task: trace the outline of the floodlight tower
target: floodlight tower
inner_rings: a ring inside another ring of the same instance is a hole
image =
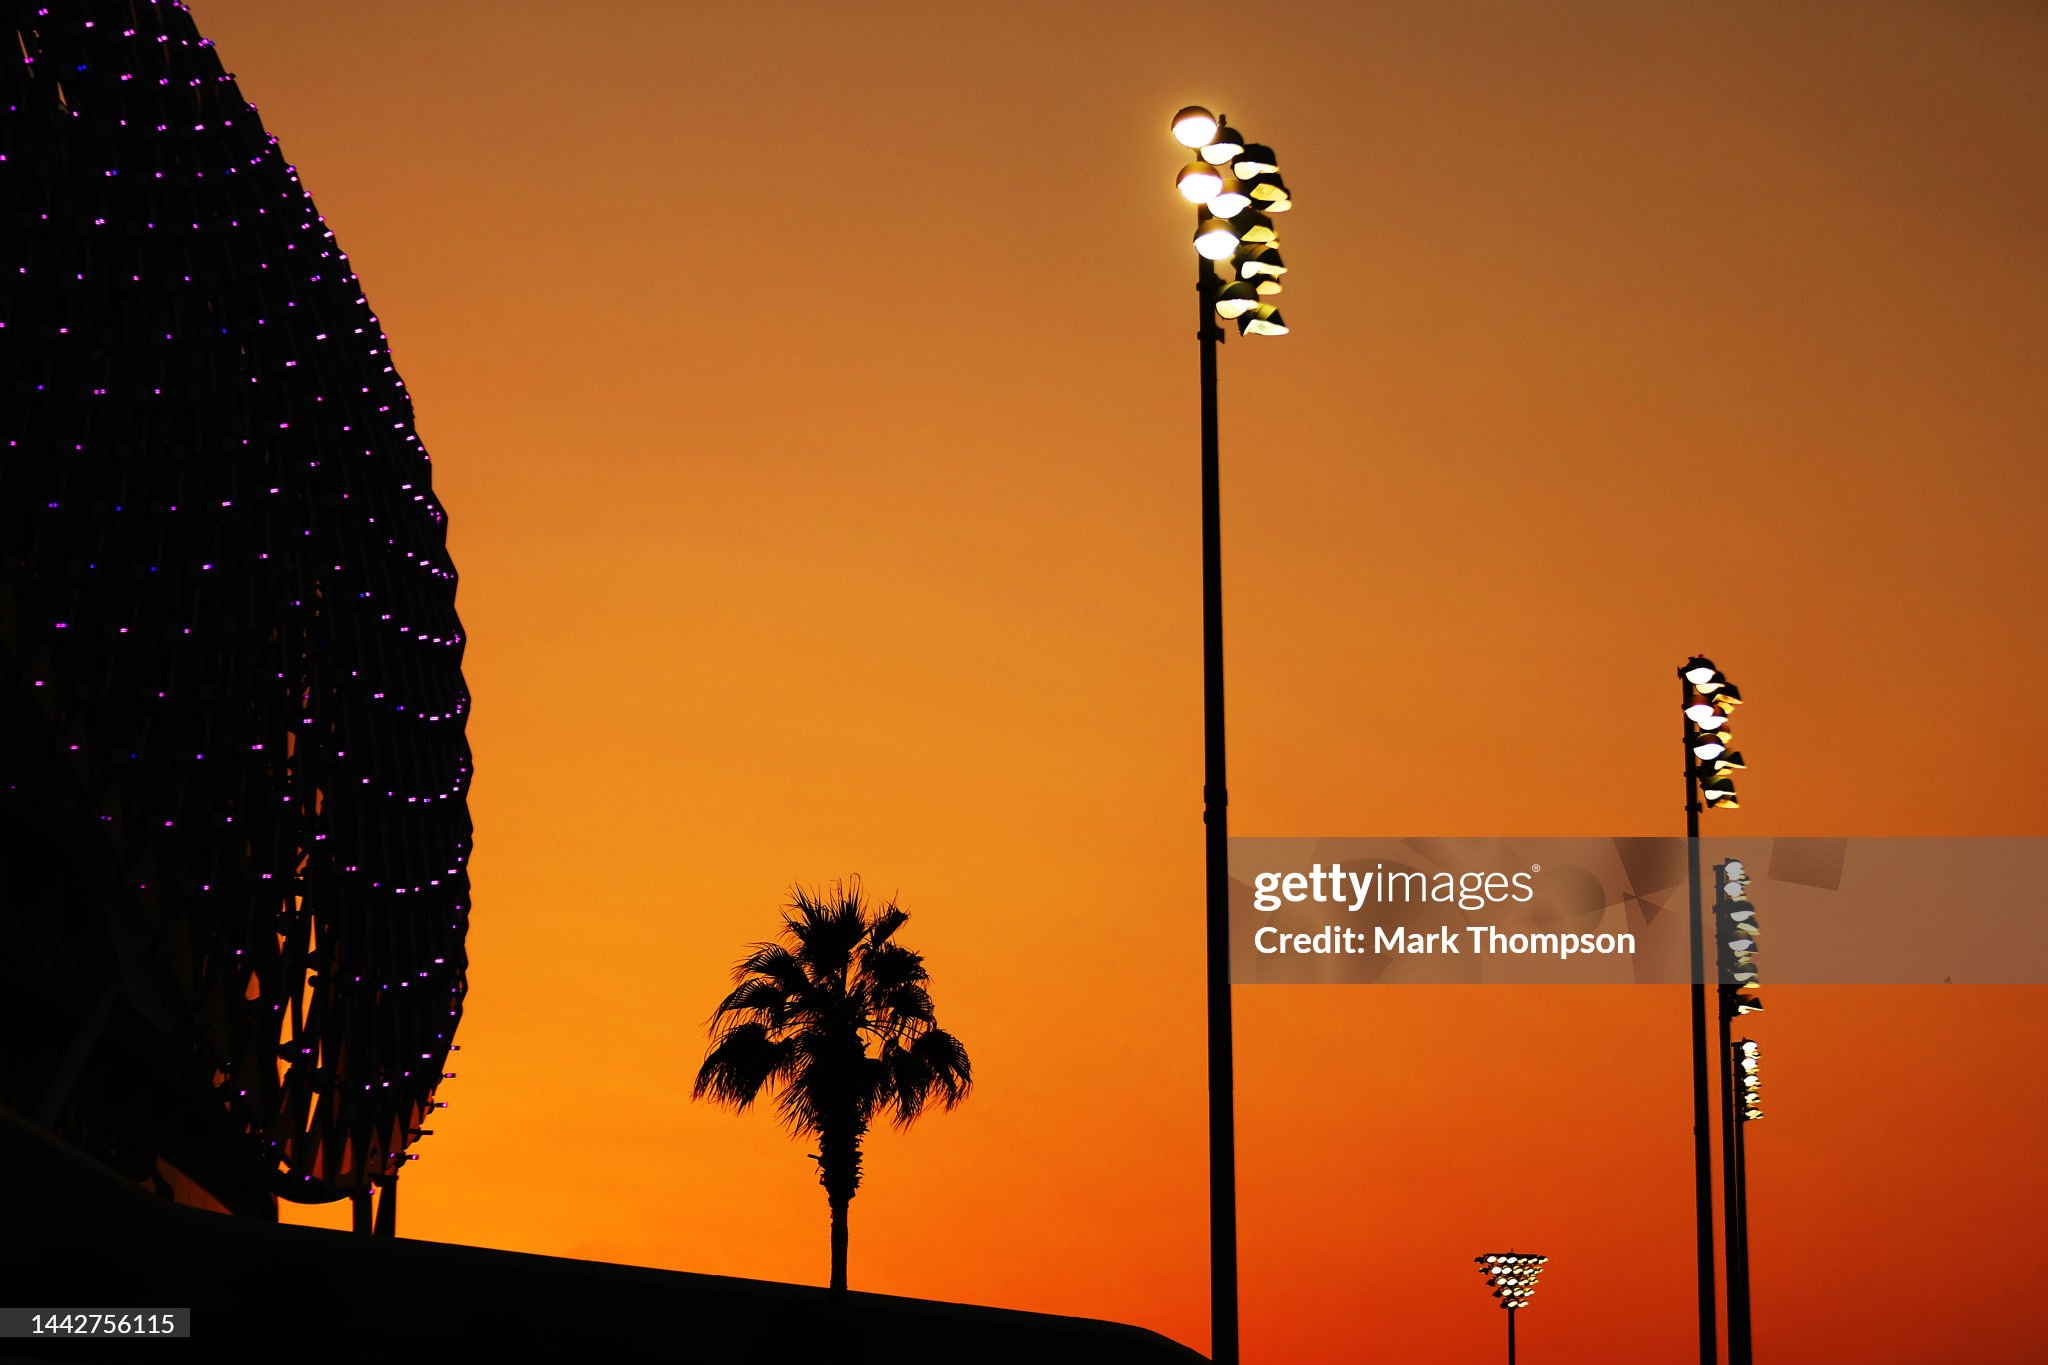
[[[1719,1010],[1723,1155],[1724,1239],[1728,1276],[1729,1365],[1751,1365],[1746,1233],[1739,1179],[1741,1125],[1755,1091],[1755,1043],[1744,1060],[1730,1034],[1733,1021],[1764,1008],[1756,992],[1758,978],[1756,956],[1759,928],[1755,910],[1748,899],[1748,872],[1740,860],[1730,859],[1716,865],[1715,927],[1719,958]],[[1743,1096],[1737,1101],[1737,1061],[1742,1061]]]
[[[1714,1275],[1712,1172],[1709,1102],[1706,974],[1703,945],[1703,912],[1700,880],[1699,817],[1703,807],[1733,810],[1739,805],[1731,773],[1743,767],[1741,756],[1733,751],[1726,728],[1728,717],[1741,701],[1740,691],[1704,656],[1693,656],[1677,669],[1681,698],[1688,869],[1690,997],[1698,1290],[1698,1327],[1701,1365],[1717,1365]]]
[[[1292,203],[1270,148],[1246,141],[1222,118],[1197,105],[1176,112],[1170,125],[1176,141],[1197,155],[1178,172],[1177,188],[1195,208],[1199,342],[1203,566],[1207,1000],[1211,1231],[1212,1358],[1220,1365],[1237,1365],[1238,1328],[1232,1031],[1228,956],[1229,900],[1220,548],[1220,469],[1217,403],[1217,347],[1225,337],[1218,320],[1235,320],[1242,336],[1280,336],[1288,329],[1269,299],[1280,293],[1286,268],[1279,255],[1272,216],[1289,210]],[[1218,267],[1230,261],[1235,278],[1225,283]]]
[[[1543,1255],[1510,1253],[1485,1254],[1474,1258],[1493,1295],[1507,1314],[1508,1364],[1514,1365],[1516,1357],[1515,1312],[1528,1306],[1549,1258]]]

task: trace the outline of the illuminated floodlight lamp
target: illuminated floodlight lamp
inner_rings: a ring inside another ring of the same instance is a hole
[[[1725,733],[1719,734],[1705,734],[1695,737],[1691,742],[1691,750],[1695,758],[1703,762],[1708,762],[1718,758],[1728,749],[1725,741],[1728,737]]]
[[[1244,145],[1234,130],[1220,122],[1213,136],[1200,150],[1199,155],[1212,165],[1221,166],[1236,159],[1244,149]]]
[[[1207,203],[1208,212],[1216,218],[1233,219],[1252,205],[1253,200],[1241,184],[1233,180],[1225,180]]]
[[[1277,233],[1269,217],[1263,213],[1252,211],[1239,215],[1237,222],[1241,239],[1248,245],[1270,245],[1277,241]]]
[[[1182,145],[1191,149],[1203,148],[1215,138],[1220,126],[1217,118],[1201,106],[1186,106],[1176,113],[1171,122],[1173,136]]]
[[[1732,780],[1724,776],[1717,776],[1703,785],[1702,792],[1706,803],[1710,808],[1731,810],[1739,808],[1737,792]]]
[[[1712,770],[1718,773],[1745,769],[1746,765],[1740,752],[1730,750],[1714,756],[1711,764]]]
[[[1272,213],[1287,211],[1291,206],[1291,196],[1283,180],[1276,173],[1250,177],[1238,176],[1239,182],[1250,199],[1259,205],[1262,211]]]
[[[1712,661],[1702,656],[1694,656],[1686,662],[1681,671],[1688,682],[1701,692],[1710,692],[1725,681]]]
[[[1287,267],[1277,248],[1271,244],[1247,246],[1240,251],[1234,263],[1239,279],[1253,279],[1267,277],[1277,279],[1287,273]]]
[[[1705,703],[1697,703],[1686,708],[1684,714],[1700,731],[1711,732],[1721,729],[1726,723],[1726,716],[1711,704]]]
[[[1240,151],[1233,167],[1234,171],[1241,179],[1273,174],[1278,172],[1277,160],[1271,148],[1263,144],[1246,144]]]
[[[1540,1255],[1513,1253],[1495,1253],[1475,1257],[1475,1261],[1487,1281],[1488,1288],[1504,1309],[1512,1310],[1528,1306],[1549,1257]]]
[[[1241,239],[1237,231],[1229,222],[1212,217],[1204,219],[1197,228],[1193,241],[1198,254],[1211,261],[1219,261],[1229,259],[1237,249]]]
[[[1224,177],[1218,170],[1197,159],[1183,168],[1176,178],[1177,187],[1184,198],[1193,204],[1206,204],[1224,189]]]
[[[1243,281],[1237,281],[1222,287],[1214,309],[1221,319],[1233,320],[1260,307],[1259,291],[1253,284]]]
[[[1261,303],[1255,310],[1238,317],[1240,335],[1282,336],[1287,334],[1288,329],[1280,312],[1273,306]]]

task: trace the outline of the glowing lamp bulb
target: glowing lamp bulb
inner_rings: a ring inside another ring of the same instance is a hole
[[[1223,219],[1233,219],[1251,205],[1252,200],[1238,189],[1222,189],[1207,202],[1207,209],[1213,216]]]
[[[1205,147],[1215,136],[1219,127],[1218,119],[1201,106],[1188,106],[1180,110],[1173,118],[1171,124],[1173,135],[1180,144],[1191,149]]]
[[[1201,161],[1194,161],[1184,168],[1177,177],[1177,187],[1184,198],[1195,204],[1206,204],[1223,191],[1224,179],[1220,172]]]
[[[1200,157],[1213,165],[1225,165],[1235,160],[1243,150],[1243,145],[1233,130],[1219,125],[1210,138],[1200,149]]]
[[[1214,261],[1228,260],[1239,246],[1239,236],[1228,222],[1214,218],[1204,220],[1195,234],[1194,241],[1195,248],[1202,257]]]
[[[1253,335],[1279,336],[1287,334],[1288,330],[1278,310],[1272,306],[1261,304],[1254,311],[1238,318],[1241,335]]]
[[[1233,320],[1246,313],[1254,311],[1261,305],[1256,288],[1250,283],[1239,281],[1225,286],[1220,292],[1215,308],[1217,316],[1225,320]]]

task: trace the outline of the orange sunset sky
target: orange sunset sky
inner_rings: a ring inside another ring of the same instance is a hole
[[[688,1102],[708,1014],[745,942],[769,934],[786,885],[856,872],[909,909],[945,1024],[971,1047],[979,1084],[960,1112],[874,1138],[851,1222],[854,1288],[1121,1319],[1207,1346],[1198,495],[1193,265],[1168,115],[1199,100],[1277,149],[1289,183],[1287,339],[1225,346],[1221,360],[1232,833],[1272,836],[1682,833],[1672,667],[1702,650],[1742,685],[1743,810],[1707,819],[1718,834],[2048,835],[2042,353],[2048,305],[2048,10],[2020,3],[772,4],[192,2],[354,261],[391,336],[452,521],[477,760],[471,990],[447,1109],[403,1185],[408,1236],[822,1284],[828,1211],[803,1147],[773,1123]],[[1246,1359],[1491,1361],[1503,1331],[1470,1258],[1509,1246],[1554,1258],[1519,1332],[1526,1360],[1678,1361],[1693,1347],[1690,1101],[1682,988],[1241,987],[1236,991]],[[2031,1251],[2048,1204],[2048,995],[2021,987],[1767,990],[1771,1114],[1750,1139],[1757,1348],[1777,1360],[2018,1361],[2048,1358]]]

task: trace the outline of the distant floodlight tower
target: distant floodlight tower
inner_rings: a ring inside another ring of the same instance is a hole
[[[1714,870],[1720,881],[1720,900],[1715,907],[1722,940],[1722,985],[1720,989],[1720,1062],[1722,1119],[1724,1216],[1729,1253],[1729,1365],[1750,1365],[1755,1361],[1749,1301],[1749,1156],[1743,1130],[1763,1116],[1755,1040],[1729,1037],[1729,1027],[1740,1017],[1764,1008],[1755,995],[1757,915],[1749,903],[1749,881],[1741,863],[1731,859]]]
[[[1197,105],[1176,112],[1170,126],[1175,140],[1197,155],[1177,172],[1177,190],[1194,207],[1197,268],[1203,542],[1206,918],[1211,1244],[1212,1358],[1220,1365],[1236,1365],[1239,1352],[1231,1003],[1229,976],[1229,899],[1220,550],[1220,465],[1217,408],[1217,348],[1226,335],[1218,321],[1235,321],[1241,336],[1281,336],[1289,330],[1270,300],[1280,293],[1286,268],[1279,255],[1273,217],[1291,209],[1291,199],[1270,147],[1244,141],[1226,120]],[[1220,271],[1227,261],[1235,276],[1227,282]]]
[[[1698,818],[1703,806],[1731,810],[1739,806],[1731,774],[1744,766],[1727,730],[1728,717],[1741,701],[1740,691],[1704,656],[1694,656],[1679,666],[1688,869],[1691,1048],[1698,1290],[1698,1328],[1701,1365],[1717,1365],[1708,1051],[1706,975]]]
[[[1764,1008],[1756,992],[1758,977],[1756,958],[1759,929],[1756,913],[1748,898],[1748,873],[1741,860],[1729,859],[1716,866],[1715,930],[1719,955],[1719,1012],[1722,1099],[1724,1237],[1728,1274],[1729,1365],[1750,1365],[1752,1358],[1746,1228],[1738,1171],[1742,1139],[1741,1126],[1755,1092],[1755,1043],[1743,1061],[1730,1035],[1733,1020]],[[1742,1080],[1740,1096],[1737,1092],[1738,1069]]]
[[[1508,1363],[1514,1365],[1516,1357],[1515,1312],[1529,1305],[1537,1286],[1537,1281],[1549,1261],[1546,1255],[1511,1253],[1487,1254],[1474,1258],[1493,1296],[1507,1313]]]

